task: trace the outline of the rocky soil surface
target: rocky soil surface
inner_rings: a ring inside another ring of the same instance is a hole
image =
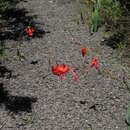
[[[24,8],[30,12],[26,15],[35,15],[34,21],[40,29],[45,31],[45,34],[41,37],[34,37],[29,40],[16,41],[11,39],[5,40],[6,45],[9,49],[9,60],[1,64],[0,89],[0,124],[7,119],[6,123],[1,130],[92,130],[127,130],[127,126],[125,122],[125,114],[127,110],[128,103],[130,99],[129,95],[127,79],[128,72],[127,68],[123,67],[118,60],[116,51],[102,42],[103,33],[101,29],[92,35],[90,35],[88,29],[79,19],[77,8],[75,0],[29,0],[20,3],[17,8]],[[60,81],[59,77],[52,74],[51,70],[48,63],[48,50],[50,50],[51,63],[55,65],[58,63],[64,63],[68,65],[72,68],[77,67],[78,81],[74,82],[72,73],[71,72],[64,76],[64,80]],[[95,56],[98,52],[99,66],[102,73],[100,75],[95,68],[90,69],[89,65],[93,56]],[[81,54],[81,46],[77,45],[75,39],[79,40],[83,46],[90,48],[90,51],[87,50],[87,54],[85,60],[83,58]],[[19,60],[15,57],[16,53],[16,48],[19,44],[19,49],[25,59]],[[12,71],[12,75],[8,74]],[[85,63],[89,61],[89,64]],[[90,73],[87,73],[88,69]]]

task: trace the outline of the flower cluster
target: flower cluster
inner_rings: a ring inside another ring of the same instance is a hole
[[[64,76],[68,71],[69,73],[70,69],[67,65],[63,64],[58,64],[55,68],[52,64],[51,67],[52,71],[54,75],[56,75],[60,76],[60,78],[62,81]]]
[[[95,66],[95,67],[98,71],[99,66],[98,63],[98,57],[97,56],[92,58],[91,68]]]
[[[26,29],[26,33],[30,36],[32,37],[35,30],[34,31],[34,27],[28,26]]]
[[[71,71],[73,72],[74,81],[77,81],[78,79],[78,77],[77,72],[75,67],[73,70],[67,65],[65,64],[57,64],[57,66],[51,65],[51,69],[53,74],[56,75],[60,76],[60,79],[63,80],[64,79],[64,75]],[[97,56],[92,58],[92,62],[90,66],[91,68],[95,67],[98,71],[99,68],[98,61],[98,56],[96,55]],[[87,52],[87,49],[84,47],[82,47],[81,50],[82,55],[84,58]]]

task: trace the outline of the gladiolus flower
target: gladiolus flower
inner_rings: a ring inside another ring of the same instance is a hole
[[[95,59],[93,56],[92,61],[92,62],[90,66],[91,68],[95,66],[97,70],[99,67],[98,63],[98,59],[97,55]]]
[[[34,28],[29,26],[26,28],[26,33],[30,36],[32,36],[34,31]]]
[[[86,54],[86,48],[84,47],[81,49],[82,53],[83,58]]]
[[[63,64],[58,64],[55,68],[52,64],[51,67],[52,71],[54,75],[56,75],[60,76],[60,79],[63,80],[63,78],[64,74],[68,73],[70,70],[70,69],[67,65]]]

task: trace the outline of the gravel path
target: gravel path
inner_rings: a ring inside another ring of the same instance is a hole
[[[125,123],[125,115],[128,103],[130,99],[128,90],[124,81],[124,72],[122,67],[116,58],[116,51],[105,45],[101,45],[102,35],[102,31],[100,30],[92,36],[90,36],[87,28],[80,22],[77,24],[78,17],[76,9],[76,5],[74,0],[28,0],[27,2],[23,2],[18,6],[28,9],[32,14],[37,15],[37,19],[35,21],[40,24],[40,28],[50,32],[39,38],[34,38],[29,41],[24,41],[19,50],[24,54],[26,60],[21,61],[15,60],[5,63],[8,69],[13,70],[12,74],[13,78],[2,77],[0,87],[0,122],[3,122],[7,118],[8,112],[16,112],[9,116],[8,120],[2,130],[90,130],[91,126],[93,130],[127,130],[127,126]],[[64,80],[61,82],[58,77],[52,74],[48,67],[48,49],[50,49],[51,55],[51,61],[55,66],[56,63],[65,63],[72,67],[77,67],[78,79],[77,84],[73,80],[73,75],[70,73],[66,75]],[[87,74],[88,66],[86,63],[86,68],[83,68],[83,59],[81,56],[81,47],[73,42],[70,31],[76,39],[80,40],[82,44],[92,49],[90,53],[87,52],[86,61],[91,61],[92,56],[96,56],[96,52],[98,49],[99,63],[101,71],[106,70],[101,76],[95,69],[92,69],[89,75]],[[16,49],[11,47],[18,42],[17,41],[9,40],[5,42],[11,49],[9,53],[10,57],[16,54]],[[37,60],[39,62],[35,64],[30,64],[33,60]],[[87,41],[89,37],[90,41]],[[26,113],[25,107],[27,111]]]

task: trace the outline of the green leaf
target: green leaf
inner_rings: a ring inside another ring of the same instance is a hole
[[[29,123],[27,124],[32,124],[34,119],[34,115],[35,116],[33,112],[32,115],[29,116],[27,122]]]
[[[109,37],[109,33],[108,32],[104,32],[104,38],[108,39]]]
[[[94,32],[96,32],[98,28],[99,22],[100,17],[99,16],[98,9],[95,9],[93,13],[93,20]]]
[[[128,130],[130,130],[130,126],[128,126]]]
[[[101,7],[102,0],[97,0],[98,9],[99,8]]]
[[[126,115],[126,121],[128,124],[129,125],[130,125],[130,105],[129,103],[128,108]],[[129,126],[129,127],[130,127],[130,126]]]

